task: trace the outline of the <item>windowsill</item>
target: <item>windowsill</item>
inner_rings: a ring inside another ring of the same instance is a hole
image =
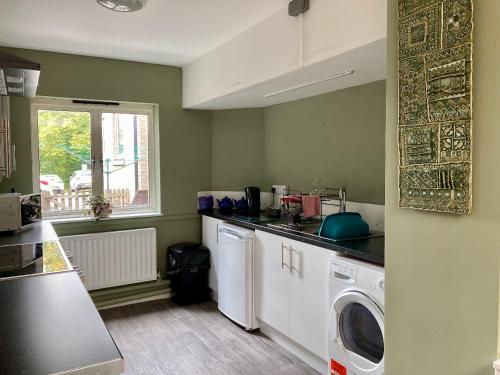
[[[114,215],[110,217],[106,218],[102,218],[98,220],[100,222],[105,222],[119,220],[135,219],[148,218],[160,217],[165,216],[161,213],[148,212],[150,213],[146,213],[130,214],[130,213]],[[52,224],[60,224],[88,222],[97,222],[94,218],[89,216],[90,217],[70,217],[58,218],[56,217],[44,219],[43,220],[51,223]]]

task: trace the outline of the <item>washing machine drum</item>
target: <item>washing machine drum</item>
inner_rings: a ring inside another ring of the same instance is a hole
[[[330,319],[330,343],[331,365],[332,374],[337,375],[382,375],[384,371],[384,317],[382,309],[373,300],[363,293],[355,291],[349,291],[341,294],[334,302],[331,308]]]

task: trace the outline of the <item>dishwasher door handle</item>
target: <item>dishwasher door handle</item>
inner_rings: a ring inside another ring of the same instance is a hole
[[[219,229],[219,231],[221,234],[229,237],[240,241],[244,241],[246,239],[237,233],[228,229],[224,228],[221,229]]]

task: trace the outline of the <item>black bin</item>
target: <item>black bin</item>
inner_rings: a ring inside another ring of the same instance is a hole
[[[167,276],[171,282],[171,288],[175,294],[173,298],[174,302],[181,305],[187,305],[204,301],[209,298],[208,278],[208,274],[210,266],[210,254],[209,249],[202,245],[195,243],[186,242],[173,245],[168,248],[167,255]]]

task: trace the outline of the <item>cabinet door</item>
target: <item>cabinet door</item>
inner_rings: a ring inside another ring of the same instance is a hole
[[[322,248],[295,241],[289,241],[292,249],[291,265],[292,269],[290,283],[290,337],[295,341],[310,351],[328,361],[328,332],[329,296],[328,292],[329,284],[329,261],[333,255],[333,252]]]
[[[255,234],[254,263],[254,300],[256,316],[264,322],[286,335],[289,335],[290,311],[290,289],[289,252],[285,238],[257,230],[256,229]]]
[[[218,228],[222,221],[222,220],[217,219],[206,216],[202,216],[202,242],[210,251],[211,256],[210,257],[209,284],[209,288],[217,292],[218,288],[218,259],[217,255],[218,251]]]

